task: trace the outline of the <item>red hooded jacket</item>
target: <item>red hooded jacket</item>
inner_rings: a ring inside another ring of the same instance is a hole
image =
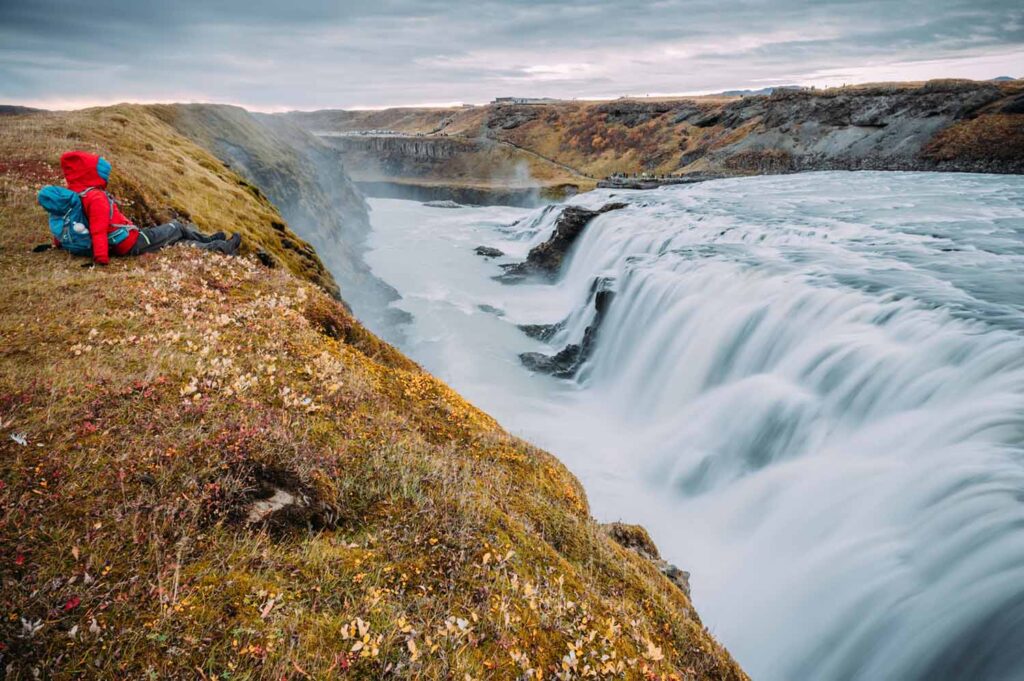
[[[128,237],[116,245],[108,247],[108,233],[115,231],[119,228],[111,225],[133,225],[121,212],[115,202],[111,216],[111,202],[105,191],[110,170],[109,163],[97,155],[81,151],[70,151],[63,154],[60,161],[68,188],[80,194],[91,187],[97,190],[85,193],[82,197],[83,208],[88,220],[92,244],[93,259],[95,263],[105,265],[109,263],[109,250],[116,255],[126,255],[134,245],[138,237],[138,231],[130,228]]]

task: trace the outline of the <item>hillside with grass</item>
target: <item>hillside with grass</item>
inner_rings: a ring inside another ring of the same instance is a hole
[[[0,121],[0,266],[6,286],[0,308],[0,665],[8,679],[77,678],[325,679],[330,678],[542,679],[551,678],[744,679],[744,674],[702,625],[682,584],[670,581],[642,529],[595,524],[579,482],[552,456],[508,435],[495,422],[361,326],[335,297],[338,288],[314,251],[291,230],[265,194],[145,107],[121,106],[77,112],[20,114]],[[114,164],[112,191],[141,226],[175,216],[192,218],[202,229],[243,232],[246,256],[233,259],[181,246],[91,269],[62,251],[31,252],[47,236],[44,213],[34,203],[39,185],[59,182],[58,155],[69,147],[101,152]]]
[[[345,162],[336,150],[284,118],[251,113],[239,107],[211,104],[172,104],[147,106],[148,111],[196,144],[212,153],[232,170],[262,190],[286,219],[291,228],[314,247],[342,289],[346,290],[345,299],[362,318],[376,328],[383,328],[400,321],[401,315],[387,304],[398,297],[393,289],[372,275],[362,258],[370,227],[367,203],[347,175]]]
[[[935,80],[923,83],[870,84],[820,90],[781,89],[766,95],[620,99],[601,101],[567,101],[539,104],[499,104],[458,108],[293,112],[282,115],[329,141],[340,135],[361,167],[385,168],[398,181],[417,181],[416,158],[429,155],[429,145],[452,145],[452,140],[508,146],[554,167],[583,191],[613,173],[633,173],[726,176],[785,173],[812,170],[932,170],[1009,173],[1024,173],[1024,80],[990,81]],[[417,142],[410,153],[412,172],[395,156],[393,141],[388,148],[374,142],[381,134]],[[477,179],[488,178],[494,167],[476,172]],[[550,180],[538,174],[536,184],[547,187]],[[445,161],[446,166],[458,165],[458,154]],[[386,161],[383,166],[372,166],[374,159]]]

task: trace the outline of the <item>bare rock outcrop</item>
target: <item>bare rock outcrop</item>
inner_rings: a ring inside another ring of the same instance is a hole
[[[658,570],[690,598],[689,572],[684,571],[662,559],[656,546],[648,533],[642,526],[617,522],[601,525],[601,529],[614,541],[624,548],[634,551],[642,557],[652,562]]]
[[[936,137],[985,113],[1011,114],[1024,107],[1019,98],[1008,99],[1003,91],[991,82],[933,81],[915,89],[902,86],[839,89],[828,91],[780,90],[766,97],[747,97],[725,106],[711,119],[688,121],[697,126],[712,124],[728,130],[744,129],[747,133],[726,146],[704,149],[703,167],[745,174],[768,174],[818,170],[949,170],[1005,172],[1024,172],[1024,159],[977,158],[969,153],[946,154],[950,158],[940,158],[928,152]],[[990,133],[1000,135],[993,119]]]
[[[624,208],[628,204],[616,202],[607,204],[596,211],[578,206],[566,206],[557,220],[555,228],[550,238],[532,249],[524,262],[504,266],[504,273],[496,278],[506,283],[514,283],[532,275],[552,277],[559,271],[566,255],[588,224],[599,215]]]

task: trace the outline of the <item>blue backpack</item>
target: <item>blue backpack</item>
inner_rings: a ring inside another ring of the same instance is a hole
[[[38,192],[37,202],[48,212],[50,231],[60,244],[61,248],[75,255],[92,255],[92,242],[87,220],[81,199],[84,195],[95,188],[88,189],[80,194],[61,186],[47,185]],[[118,229],[108,233],[108,243],[115,246],[129,236],[129,225],[115,225]],[[114,199],[107,194],[110,207],[110,220],[114,218]]]

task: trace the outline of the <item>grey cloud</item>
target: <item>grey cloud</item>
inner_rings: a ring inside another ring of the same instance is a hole
[[[179,1],[154,3],[125,0],[96,0],[86,3],[63,0],[0,0],[0,101],[82,101],[198,99],[238,102],[258,108],[375,105],[449,101],[480,101],[512,91],[546,96],[599,96],[627,92],[678,92],[727,88],[800,76],[812,69],[854,69],[867,62],[891,62],[897,75],[902,63],[933,59],[970,59],[982,54],[1005,54],[1008,68],[1024,53],[1024,14],[1018,3],[993,0],[825,0],[663,0],[638,4],[621,0],[538,0],[517,2],[490,0],[311,0],[303,2],[272,0]]]

